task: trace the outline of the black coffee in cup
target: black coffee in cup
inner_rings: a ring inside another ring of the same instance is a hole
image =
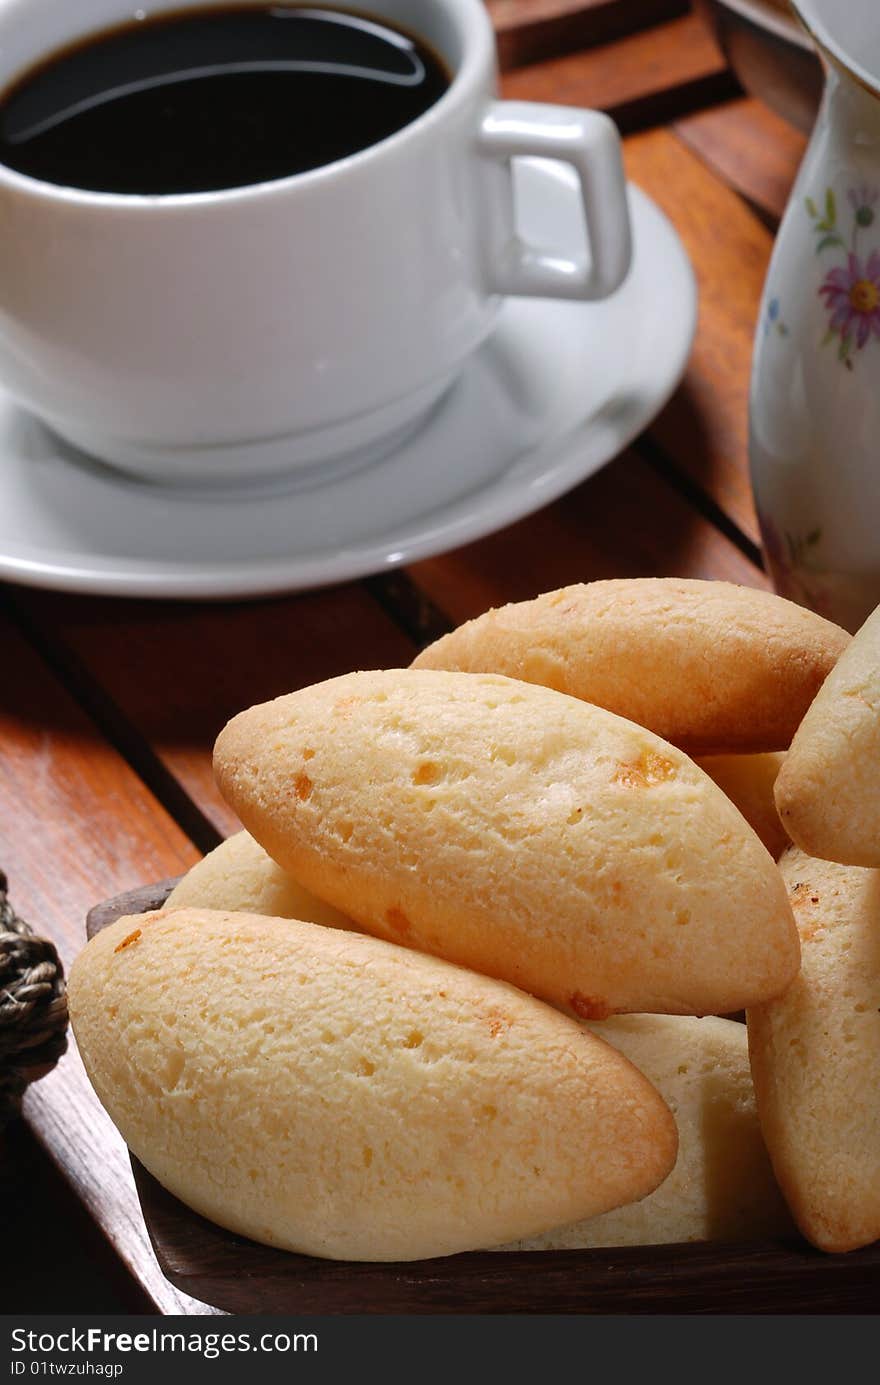
[[[52,55],[24,74],[0,98],[0,163],[50,183],[90,190],[130,194],[166,194],[208,191],[270,181],[331,163],[381,141],[417,118],[440,98],[451,80],[442,61],[425,42],[376,18],[331,8],[274,5],[201,9],[135,21],[91,37]]]

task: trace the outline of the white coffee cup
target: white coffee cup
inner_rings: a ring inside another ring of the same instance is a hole
[[[276,181],[216,192],[151,196],[89,192],[40,181],[0,166],[0,380],[17,400],[74,445],[115,467],[162,483],[236,482],[346,457],[365,460],[387,449],[429,410],[490,332],[505,294],[598,300],[616,290],[630,263],[630,234],[618,135],[610,119],[595,111],[494,100],[496,76],[494,37],[482,0],[369,0],[370,13],[421,35],[442,55],[454,78],[436,105],[380,143],[324,167]],[[520,154],[568,161],[578,172],[589,241],[580,264],[517,236],[509,163]],[[65,44],[132,18],[131,0],[0,0],[0,88]],[[174,0],[175,11],[201,7],[205,0]]]

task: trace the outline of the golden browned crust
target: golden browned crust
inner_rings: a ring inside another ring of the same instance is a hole
[[[813,856],[855,866],[880,867],[880,608],[864,624],[822,686],[797,731],[776,786],[776,799],[781,819],[793,840]]]
[[[241,831],[227,839],[193,866],[177,884],[165,903],[165,909],[192,907],[251,913],[271,917],[294,918],[331,927],[356,928],[352,921],[309,891],[279,867],[247,832]]]
[[[595,1218],[555,1228],[538,1237],[503,1248],[536,1250],[709,1241],[735,1242],[791,1233],[793,1224],[773,1174],[759,1126],[749,1065],[746,1026],[726,1019],[629,1015],[591,1026],[594,1031],[625,1054],[649,1079],[671,1107],[679,1130],[679,1153],[674,1170],[650,1196]]]
[[[582,1015],[599,1016],[622,1010],[725,1013],[784,990],[798,967],[797,935],[776,865],[728,799],[687,757],[639,726],[562,694],[498,676],[413,670],[349,674],[242,713],[225,727],[214,752],[219,788],[249,830],[282,867],[368,931],[504,979]],[[302,746],[314,749],[308,766],[314,789],[305,802],[292,789],[302,768]]]
[[[764,754],[749,754],[700,757],[697,762],[736,806],[774,859],[778,859],[791,841],[781,821],[774,798],[774,789],[785,755],[780,752],[769,752]]]
[[[880,1239],[880,948],[880,871],[838,865],[811,858],[792,846],[779,862],[793,906],[802,945],[802,971],[783,996],[748,1011],[749,1046],[760,1120],[776,1174],[793,1214],[804,1235],[819,1248],[835,1252],[848,1251]]]
[[[413,667],[500,673],[570,694],[642,724],[692,755],[785,750],[814,696],[849,641],[849,634],[816,614],[768,592],[726,583],[677,578],[645,578],[598,581],[543,594],[535,599],[489,611],[437,641],[416,658]]]
[[[670,1111],[645,1077],[617,1051],[560,1013],[507,985],[378,940],[303,922],[186,908],[118,922],[97,935],[76,960],[70,976],[70,1011],[90,1081],[130,1147],[161,1183],[193,1208],[231,1230],[278,1247],[330,1258],[389,1261],[447,1254],[536,1232],[573,1217],[593,1215],[651,1192],[676,1162],[677,1134]],[[142,933],[137,946],[119,949],[135,921]]]

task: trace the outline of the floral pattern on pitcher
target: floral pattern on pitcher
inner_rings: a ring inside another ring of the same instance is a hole
[[[851,226],[848,239],[838,221],[837,204],[833,189],[827,188],[821,210],[812,197],[804,199],[816,236],[816,254],[822,254],[832,249],[845,257],[845,261],[829,270],[818,290],[830,319],[821,345],[837,341],[837,357],[849,371],[853,369],[852,352],[863,350],[872,337],[880,339],[880,244],[865,248],[859,243],[861,233],[874,225],[880,189],[866,185],[848,189],[847,200],[851,209]]]
[[[834,594],[830,587],[830,578],[819,555],[823,532],[817,527],[804,534],[782,533],[768,515],[759,509],[758,516],[765,559],[778,594],[801,605],[807,606],[830,619],[834,618]]]
[[[789,336],[789,329],[787,324],[781,316],[781,305],[778,297],[771,297],[766,306],[763,322],[764,335],[767,336],[771,331],[775,331],[779,336],[784,337]]]

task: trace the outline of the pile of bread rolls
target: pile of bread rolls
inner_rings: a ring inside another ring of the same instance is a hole
[[[243,711],[223,729],[215,749],[216,782],[246,828],[192,869],[159,912],[121,919],[89,942],[70,973],[70,1009],[82,1057],[97,1093],[136,1156],[170,1191],[219,1224],[276,1247],[343,1260],[407,1260],[481,1248],[559,1248],[766,1237],[799,1228],[817,1247],[841,1252],[880,1238],[880,612],[855,637],[781,597],[723,583],[645,579],[593,582],[485,613],[423,651],[410,669],[352,673]]]

